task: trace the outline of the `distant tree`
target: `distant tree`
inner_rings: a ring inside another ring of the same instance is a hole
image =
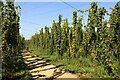
[[[75,58],[78,50],[78,46],[77,48],[78,45],[76,37],[76,31],[77,19],[77,12],[75,10],[73,13],[73,27],[72,31],[73,29],[72,38],[72,43],[70,47],[70,51],[71,57]]]
[[[58,58],[61,58],[62,54],[61,49],[61,28],[62,16],[60,14],[58,18],[60,19],[58,19],[58,23],[56,23],[57,27],[56,25],[56,50]]]
[[[86,48],[87,52],[88,50],[87,55],[90,54],[92,49],[94,48],[95,50],[95,43],[96,45],[95,41],[96,43],[96,38],[95,27],[97,27],[97,22],[96,24],[97,18],[97,13],[98,7],[97,2],[93,2],[92,1],[91,6],[89,10],[88,20],[87,29],[88,32],[86,37],[87,41],[88,42],[86,46],[88,47],[86,47],[87,49]]]
[[[45,31],[44,35],[45,47],[46,49],[49,48],[49,39],[51,38],[49,36],[50,32],[49,34],[49,29],[46,25],[45,27]]]
[[[64,23],[63,23],[63,26],[62,26],[62,33],[61,33],[61,50],[62,50],[62,53],[66,52],[67,49],[68,47],[68,34],[69,32],[68,32],[68,19],[65,19]],[[67,32],[68,32],[68,33]]]
[[[55,31],[56,24],[54,20],[52,25],[51,32],[51,36],[50,45],[50,49],[51,55],[54,51],[55,53],[55,47],[56,49],[55,44],[56,46],[55,41],[55,33],[56,29]]]
[[[82,43],[83,37],[82,25],[83,27],[82,22],[82,17],[79,17],[77,21],[76,30],[76,39],[79,47]]]
[[[43,47],[43,44],[44,39],[43,34],[43,28],[41,28],[39,38],[40,42],[40,46],[43,50],[44,45]]]

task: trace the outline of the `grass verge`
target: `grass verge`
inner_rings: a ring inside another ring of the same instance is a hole
[[[76,73],[80,75],[81,78],[114,78],[114,76],[112,77],[108,75],[104,69],[104,66],[102,65],[97,64],[97,63],[96,61],[92,62],[90,57],[85,58],[85,57],[76,58],[72,59],[71,58],[67,58],[66,53],[63,53],[65,54],[61,57],[63,58],[58,60],[56,56],[56,53],[54,53],[51,55],[48,50],[32,50],[31,53],[31,55],[36,55],[41,58],[44,58],[44,60],[48,60],[51,62],[48,62],[56,66],[63,65],[58,68],[65,69],[65,71],[72,73]]]

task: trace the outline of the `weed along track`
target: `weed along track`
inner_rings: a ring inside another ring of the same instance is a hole
[[[27,64],[29,72],[31,73],[33,79],[44,78],[45,79],[49,79],[64,78],[74,78],[78,79],[80,77],[78,75],[66,72],[64,70],[60,69],[59,70],[59,66],[55,66],[51,64],[47,63],[50,61],[44,61],[43,59],[36,56],[32,56],[31,57],[30,52],[24,52],[23,54],[24,58],[23,56],[24,60],[24,62]]]
[[[98,78],[109,79],[107,78],[118,80],[120,79],[120,21],[120,1],[109,0],[110,3],[99,2],[100,0],[94,2],[90,1],[84,2],[82,1],[72,2],[57,0],[60,2],[45,2],[48,0],[40,0],[36,2],[36,0],[26,1],[21,3],[17,1],[13,0],[0,0],[0,39],[1,43],[0,44],[1,60],[0,79],[5,80],[39,80],[43,79],[48,80],[65,80],[77,80],[93,78],[95,79]]]

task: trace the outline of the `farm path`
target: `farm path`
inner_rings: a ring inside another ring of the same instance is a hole
[[[31,73],[33,79],[40,79],[40,78],[48,80],[56,79],[60,79],[61,80],[67,78],[71,79],[72,80],[74,78],[75,79],[79,79],[79,75],[66,72],[63,70],[58,68],[62,65],[56,66],[55,66],[51,64],[47,63],[50,61],[44,61],[43,59],[36,56],[32,56],[31,57],[30,52],[24,51],[23,54],[24,62],[27,64],[29,72]]]

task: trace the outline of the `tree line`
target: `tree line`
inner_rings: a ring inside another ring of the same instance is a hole
[[[85,26],[83,26],[82,20],[83,22],[83,18],[82,16],[78,16],[78,11],[74,11],[72,15],[73,15],[72,22],[72,26],[70,26],[67,17],[66,19],[62,19],[62,15],[60,15],[58,16],[58,20],[57,22],[53,20],[53,23],[51,27],[44,26],[46,27],[42,28],[41,28],[39,33],[37,33],[31,37],[31,39],[26,41],[27,44],[30,50],[47,50],[49,51],[51,55],[56,53],[57,59],[62,59],[62,57],[65,53],[66,54],[68,59],[77,58],[78,58],[81,56],[86,58],[91,57],[90,61],[91,60],[93,61],[97,61],[97,63],[101,65],[101,64],[104,65],[104,68],[107,73],[112,76],[115,75],[119,68],[118,66],[114,66],[114,61],[116,61],[119,65],[120,66],[120,25],[120,6],[117,2],[116,5],[112,8],[112,12],[110,13],[103,7],[98,8],[98,3],[96,2],[92,2],[89,9],[88,10],[84,11],[79,10],[82,12],[86,12],[87,11],[89,13],[88,16],[87,25]],[[109,15],[109,20],[104,20],[105,16],[105,15]]]

